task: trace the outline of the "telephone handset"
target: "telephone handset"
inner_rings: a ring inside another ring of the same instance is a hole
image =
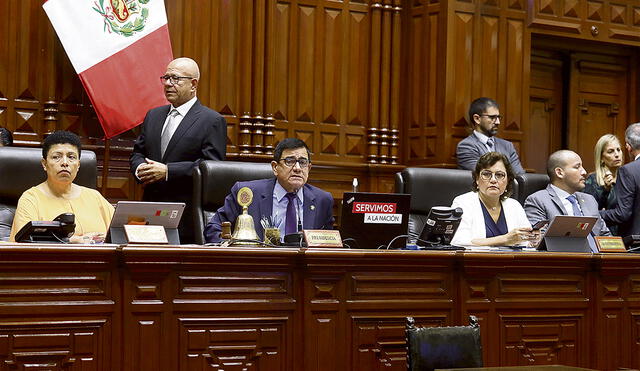
[[[52,221],[31,221],[24,225],[17,233],[15,238],[16,242],[33,243],[68,243],[70,237],[74,234],[75,228],[75,215],[71,213],[64,213],[59,215]]]

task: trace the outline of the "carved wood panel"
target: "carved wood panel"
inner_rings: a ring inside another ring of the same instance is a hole
[[[559,35],[564,35],[574,38],[579,38],[587,40],[605,42],[614,42],[624,44],[637,44],[640,40],[640,7],[635,0],[567,0],[563,1],[545,0],[534,0],[528,2],[528,9],[530,26],[537,32]]]
[[[563,313],[557,310],[546,314],[539,313],[535,315],[500,314],[501,339],[500,346],[502,357],[499,364],[521,365],[542,364],[568,364],[584,366],[589,364],[589,354],[583,346],[589,337],[588,325],[585,312],[575,312]]]
[[[109,346],[111,334],[111,326],[106,319],[93,319],[61,318],[56,319],[50,318],[46,320],[16,320],[10,321],[6,318],[0,322],[0,370],[26,370],[39,369],[68,371],[81,370],[106,370],[111,368],[111,363],[104,349]]]
[[[291,335],[291,319],[286,317],[264,317],[260,315],[253,318],[234,317],[228,318],[198,318],[182,317],[178,319],[180,370],[285,370],[289,369],[286,361],[288,352],[293,351],[288,346],[288,339]]]

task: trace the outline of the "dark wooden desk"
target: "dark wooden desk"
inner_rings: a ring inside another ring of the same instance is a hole
[[[130,247],[27,247],[2,245],[0,253],[0,370],[21,369],[28,364],[50,369],[79,370],[169,370],[238,369],[240,365],[261,370],[405,370],[404,320],[407,315],[413,316],[419,325],[453,325],[465,323],[469,313],[480,318],[485,366],[560,364],[604,370],[640,366],[640,256],[620,254],[599,255],[550,253],[487,253],[247,248],[243,249]]]
[[[517,366],[495,367],[469,368],[443,369],[436,369],[436,371],[598,371],[591,369],[583,368],[566,366],[558,365],[540,365],[536,366]]]

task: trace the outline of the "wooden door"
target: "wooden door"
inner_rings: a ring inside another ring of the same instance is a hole
[[[567,136],[569,148],[577,152],[582,158],[585,169],[590,172],[595,170],[594,157],[594,146],[601,135],[609,133],[616,134],[624,144],[624,132],[629,122],[630,112],[635,106],[629,98],[629,85],[635,79],[630,69],[630,56],[610,56],[591,53],[573,53],[571,57],[568,122],[568,129]]]
[[[594,154],[595,143],[603,135],[609,133],[616,135],[624,145],[624,132],[629,123],[635,122],[638,118],[637,87],[638,50],[633,48],[598,45],[574,40],[533,35],[530,70],[530,121],[523,160],[524,168],[544,173],[548,156],[556,150],[564,148],[572,150],[580,155],[585,169],[589,172],[595,171]]]
[[[529,127],[523,160],[527,169],[539,173],[545,173],[547,159],[551,153],[561,148],[562,141],[563,94],[564,86],[563,79],[564,57],[560,52],[534,49],[531,56],[530,85],[530,99],[529,110],[530,114]]]

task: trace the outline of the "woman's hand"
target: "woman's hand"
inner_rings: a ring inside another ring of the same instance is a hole
[[[607,171],[604,175],[603,178],[604,184],[604,188],[609,191],[610,191],[612,186],[614,183],[614,178],[612,174],[612,173]]]
[[[70,243],[79,244],[96,244],[103,243],[106,237],[104,233],[92,232],[86,234],[78,235],[74,235],[69,238]]]
[[[523,227],[521,228],[515,228],[509,232],[505,235],[506,241],[506,245],[510,245],[509,246],[521,244],[523,242],[531,240],[535,240],[536,236],[532,229],[529,227]]]

